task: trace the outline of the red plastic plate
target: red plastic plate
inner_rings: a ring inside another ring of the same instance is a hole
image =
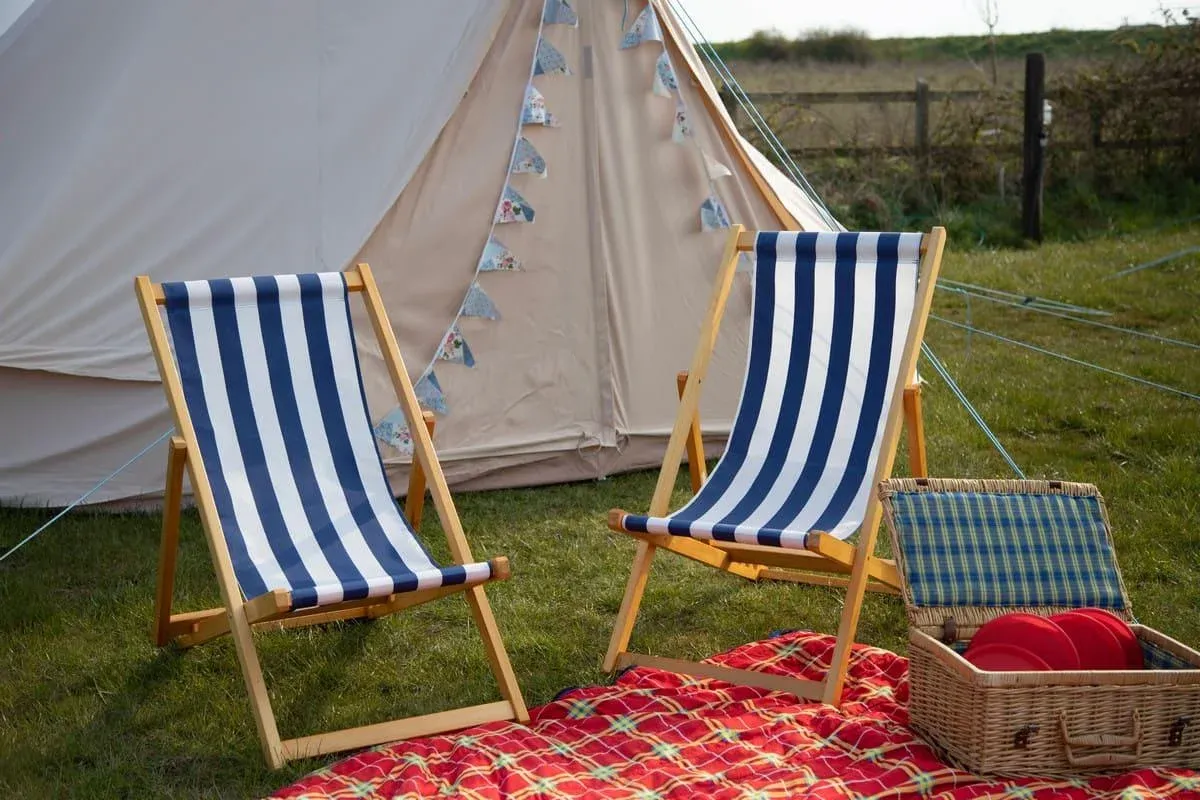
[[[1126,656],[1125,669],[1144,669],[1144,656],[1138,639],[1132,628],[1121,618],[1109,611],[1097,608],[1084,608],[1075,610],[1071,613],[1087,616],[1104,624],[1116,637],[1121,644]]]
[[[1044,659],[1027,649],[1013,644],[1001,643],[993,643],[980,646],[971,645],[964,655],[964,659],[980,669],[987,671],[1048,671],[1052,668]]]
[[[1032,614],[1017,612],[1004,615],[985,623],[972,638],[968,650],[990,644],[1008,644],[1024,648],[1035,653],[1055,670],[1080,670],[1080,657],[1071,639],[1058,625],[1046,618]]]
[[[1078,652],[1080,660],[1080,668],[1087,670],[1119,670],[1128,668],[1128,656],[1122,643],[1113,632],[1108,625],[1092,616],[1071,611],[1049,617],[1050,621],[1054,622],[1070,637]]]

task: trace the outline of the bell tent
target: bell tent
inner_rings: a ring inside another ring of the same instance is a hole
[[[758,229],[825,229],[837,226],[825,210],[738,134],[671,0],[507,0],[312,2],[1,0],[0,5],[0,437],[0,502],[61,505],[72,501],[172,427],[133,291],[133,275],[147,274],[157,281],[344,269],[360,261],[371,264],[424,406],[439,416],[435,441],[452,487],[479,488],[562,482],[658,464],[675,415],[675,372],[688,364],[731,220]],[[706,430],[727,434],[741,384],[750,293],[744,279],[735,288],[701,408]],[[376,435],[397,489],[412,452],[382,359],[369,335],[357,341]],[[150,499],[161,492],[165,442],[91,495],[90,502]]]

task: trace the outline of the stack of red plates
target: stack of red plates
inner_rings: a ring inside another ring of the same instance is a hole
[[[1126,622],[1110,612],[1095,608],[1083,608],[1048,617],[1019,612],[1003,615],[984,624],[971,640],[963,657],[979,669],[989,671],[1091,670],[1117,670],[1140,669],[1144,667],[1142,651],[1135,633]]]

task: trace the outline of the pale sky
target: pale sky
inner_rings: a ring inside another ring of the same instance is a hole
[[[857,27],[876,37],[986,33],[979,7],[982,0],[786,0],[671,0],[689,12],[706,38],[715,41],[745,38],[757,30],[776,28],[789,37],[807,29]],[[1110,29],[1127,22],[1134,24],[1159,22],[1162,18],[1157,0],[997,0],[999,8],[998,32],[1015,33],[1039,31],[1057,27],[1073,29]],[[1166,0],[1164,5],[1176,10],[1190,6],[1193,13],[1200,9],[1186,0]]]
[[[704,36],[713,41],[745,38],[757,30],[775,28],[791,37],[804,30],[823,27],[835,29],[850,26],[866,30],[872,37],[984,33],[978,0],[670,0],[689,11]],[[1032,32],[1056,27],[1078,29],[1109,29],[1127,22],[1136,24],[1161,21],[1156,0],[998,0],[1000,33]],[[31,0],[0,0],[0,34],[30,4]],[[1165,5],[1177,10],[1186,7],[1190,0],[1164,0]],[[638,0],[628,0],[635,9],[643,4]],[[1191,10],[1200,14],[1200,6],[1190,5]]]

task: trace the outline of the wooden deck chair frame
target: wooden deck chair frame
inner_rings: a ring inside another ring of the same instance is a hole
[[[790,693],[836,705],[840,703],[849,657],[867,587],[897,594],[900,580],[894,561],[874,555],[882,509],[876,493],[871,492],[857,546],[819,532],[809,536],[806,550],[700,540],[676,535],[630,532],[620,527],[625,511],[613,508],[607,520],[610,528],[638,539],[637,550],[603,664],[604,671],[639,665]],[[829,669],[824,681],[803,680],[627,651],[654,555],[657,549],[668,550],[701,563],[751,580],[778,579],[846,587],[847,593]],[[689,371],[678,376],[680,405],[648,512],[649,516],[666,516],[684,452],[688,451],[693,491],[697,491],[706,477],[697,415],[700,395],[735,274],[740,253],[754,251],[757,234],[738,225],[731,230]],[[945,230],[939,227],[922,237],[921,258],[912,324],[908,330],[893,397],[905,397],[900,403],[893,401],[887,415],[873,485],[890,476],[905,415],[910,416],[909,437],[922,437],[914,453],[924,471],[923,433],[920,426],[919,394],[904,392],[910,377],[914,375],[945,243]]]
[[[160,647],[172,641],[187,648],[231,632],[265,757],[271,768],[279,768],[287,761],[448,731],[489,722],[511,720],[527,723],[529,716],[482,585],[451,585],[292,611],[289,593],[280,589],[243,601],[168,339],[159,307],[165,302],[163,289],[140,275],[134,285],[177,431],[169,447],[153,638]],[[252,636],[254,629],[301,627],[337,620],[380,617],[459,592],[464,592],[504,700],[500,701],[287,740],[280,737]],[[360,264],[344,273],[349,294],[360,292],[414,441],[414,457],[405,509],[414,530],[420,524],[426,480],[445,533],[454,564],[474,561],[432,443],[432,418],[421,411],[369,265]],[[223,606],[201,611],[173,614],[171,609],[184,469],[188,471],[222,597]],[[507,558],[491,559],[493,581],[509,577]]]

